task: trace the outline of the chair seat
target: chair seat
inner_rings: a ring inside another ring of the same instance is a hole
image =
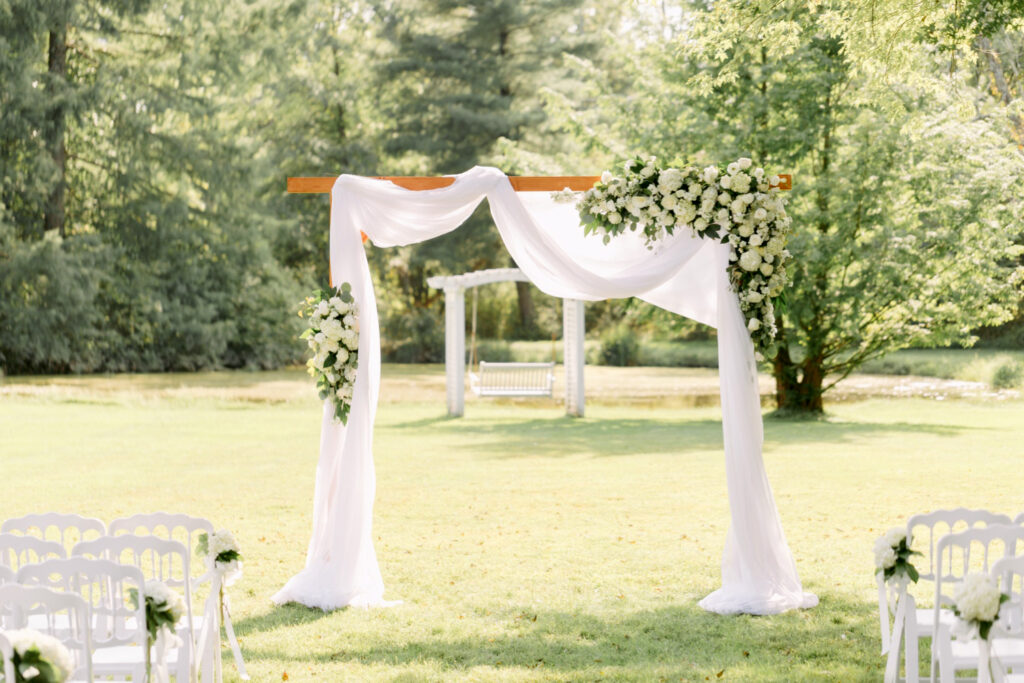
[[[991,642],[991,655],[994,660],[998,660],[1003,668],[1024,666],[1024,640],[1016,639],[997,638]],[[966,641],[954,640],[950,644],[952,654],[954,670],[971,669],[976,667],[979,654],[977,641]]]
[[[916,623],[920,632],[924,635],[930,636],[934,623],[934,615],[935,613],[933,608],[917,608],[915,612]],[[939,620],[941,624],[948,625],[952,625],[956,618],[950,609],[941,608],[939,614]],[[922,629],[928,629],[927,632],[922,632]]]

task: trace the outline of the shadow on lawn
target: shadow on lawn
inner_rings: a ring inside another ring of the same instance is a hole
[[[584,453],[599,456],[619,456],[653,453],[677,453],[690,450],[719,450],[723,447],[721,422],[717,420],[609,419],[578,419],[565,417],[507,422],[455,421],[447,416],[400,423],[389,428],[405,430],[456,430],[468,440],[464,444],[453,442],[447,447],[466,449],[498,459],[532,456],[566,456]],[[774,419],[765,422],[765,441],[767,445],[815,442],[834,444],[857,441],[867,436],[890,434],[923,434],[953,436],[975,427],[945,424],[806,421],[790,422]]]
[[[324,640],[322,649],[297,654],[283,649],[251,648],[246,656],[292,661],[380,664],[396,667],[427,664],[445,671],[464,671],[480,667],[545,671],[556,680],[592,680],[602,677],[601,670],[633,680],[656,680],[666,676],[688,680],[718,680],[720,671],[724,680],[880,680],[884,661],[878,656],[873,605],[826,597],[816,609],[766,617],[712,615],[691,604],[600,617],[583,613],[547,612],[516,608],[492,616],[506,632],[497,637],[465,635],[464,629],[437,629],[426,639],[419,630],[414,638],[404,639],[399,626],[377,645],[347,648],[341,631],[334,643]],[[248,620],[239,623],[239,630],[249,632]]]

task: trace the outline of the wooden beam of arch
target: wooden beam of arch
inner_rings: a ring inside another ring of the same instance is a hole
[[[514,191],[539,191],[555,192],[567,189],[575,191],[585,191],[591,188],[600,180],[600,176],[508,176]],[[452,176],[370,176],[377,179],[387,180],[401,187],[416,191],[442,188],[451,185],[456,179]],[[297,194],[330,194],[337,177],[287,177],[287,192]],[[781,190],[790,190],[792,186],[792,174],[779,174],[780,181],[777,187]],[[365,233],[361,233],[362,241],[366,242],[368,238]]]
[[[584,191],[589,189],[601,178],[598,176],[509,176],[514,191],[546,191],[551,192],[560,191],[567,188],[576,191]],[[425,190],[442,188],[451,185],[454,181],[454,177],[408,176],[373,176],[378,179],[388,180],[401,187],[411,190]],[[287,182],[287,192],[306,194],[330,194],[337,177],[288,177]],[[779,174],[780,182],[777,189],[789,191],[792,187],[792,174]]]

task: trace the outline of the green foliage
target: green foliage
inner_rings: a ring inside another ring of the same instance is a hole
[[[157,638],[160,629],[166,627],[173,633],[177,620],[172,611],[165,605],[156,603],[153,597],[146,595],[145,600],[146,626],[151,646]],[[139,609],[139,590],[132,587],[129,591],[129,602],[133,609]]]
[[[62,683],[68,676],[42,655],[38,648],[32,647],[22,653],[14,652],[12,658],[15,680],[11,683]]]
[[[963,118],[958,94],[968,91],[982,103],[989,96],[960,75],[953,90],[927,59],[915,61],[918,79],[891,87],[900,107],[880,106],[870,96],[871,81],[863,61],[851,61],[845,32],[836,27],[844,3],[722,3],[686,11],[690,30],[667,51],[651,50],[627,66],[637,88],[620,92],[610,82],[598,96],[599,110],[610,124],[589,129],[594,138],[616,137],[632,149],[659,150],[659,155],[711,159],[745,155],[772,172],[794,171],[796,182],[787,207],[792,220],[792,286],[787,292],[787,310],[780,320],[780,350],[775,365],[779,404],[798,410],[822,411],[822,394],[860,364],[898,348],[973,343],[972,329],[1010,319],[1021,294],[1020,246],[1014,242],[1022,229],[1019,193],[1013,191],[1024,179],[1024,166],[998,117]],[[594,106],[573,116],[576,121],[593,122]]]
[[[600,365],[623,366],[634,366],[638,364],[639,346],[635,332],[625,325],[620,325],[605,332],[601,337],[598,361]]]
[[[998,365],[992,375],[991,384],[995,389],[1011,389],[1021,385],[1024,380],[1024,363],[1014,360],[1008,360]]]

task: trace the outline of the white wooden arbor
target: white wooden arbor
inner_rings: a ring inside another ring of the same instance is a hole
[[[478,271],[457,275],[432,277],[427,280],[430,286],[444,291],[445,321],[445,357],[447,400],[447,409],[450,416],[464,416],[466,347],[465,342],[465,290],[483,285],[511,281],[529,282],[528,278],[516,267]],[[563,362],[565,370],[565,406],[567,415],[580,417],[584,416],[584,301],[575,299],[563,299]]]

